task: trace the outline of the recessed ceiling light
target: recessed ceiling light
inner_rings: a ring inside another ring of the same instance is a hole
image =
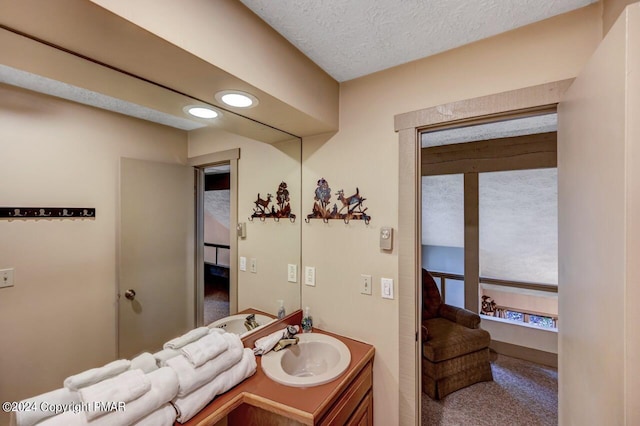
[[[249,93],[240,91],[230,90],[224,90],[216,93],[215,98],[220,101],[229,106],[240,108],[250,108],[256,106],[258,103],[258,99],[254,96]]]
[[[207,119],[216,118],[219,114],[218,112],[208,107],[202,106],[188,106],[184,108],[187,113],[195,117]]]

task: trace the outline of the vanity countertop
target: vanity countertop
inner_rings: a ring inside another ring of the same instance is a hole
[[[256,356],[257,364],[256,373],[226,393],[218,396],[199,413],[183,425],[195,426],[214,425],[219,421],[224,419],[237,408],[244,404],[261,409],[274,414],[283,416],[303,424],[312,425],[324,416],[340,395],[344,392],[354,379],[374,357],[374,346],[321,330],[314,329],[314,333],[321,333],[330,335],[344,342],[351,352],[351,361],[346,371],[334,381],[318,386],[306,388],[299,388],[282,385],[268,378],[262,370],[260,356]],[[253,347],[253,343],[258,337],[274,330],[270,329],[244,341],[246,347]],[[274,324],[281,328],[285,327],[281,324]]]

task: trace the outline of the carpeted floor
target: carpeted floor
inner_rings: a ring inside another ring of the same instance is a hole
[[[558,378],[557,369],[536,364],[530,362],[492,353],[492,368],[494,381],[479,383],[453,393],[439,401],[431,400],[426,394],[422,394],[422,424],[428,426],[480,426],[511,425],[542,426],[558,424]]]
[[[229,288],[228,279],[224,279],[220,278],[216,279],[210,279],[205,276],[204,312],[204,324],[207,325],[217,320],[228,316],[230,312],[229,303]]]

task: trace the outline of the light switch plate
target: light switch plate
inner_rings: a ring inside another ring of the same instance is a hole
[[[288,264],[288,282],[296,283],[297,281],[297,265],[293,264]]]
[[[372,293],[372,279],[371,275],[367,275],[363,274],[360,277],[360,293],[362,294],[371,295]]]
[[[14,284],[14,271],[13,267],[8,269],[4,269],[0,270],[0,288],[7,287],[12,287]]]
[[[305,266],[305,284],[309,286],[315,286],[315,267],[307,266]]]
[[[390,299],[394,299],[393,279],[385,278],[381,278],[381,294],[382,298]]]
[[[253,273],[257,273],[257,262],[256,258],[251,258],[250,261],[250,272]]]
[[[239,262],[239,267],[240,271],[246,271],[247,269],[247,258],[245,257],[240,257]]]

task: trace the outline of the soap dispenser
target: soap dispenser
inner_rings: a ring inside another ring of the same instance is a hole
[[[279,304],[279,308],[277,314],[278,319],[280,319],[284,318],[286,314],[284,304],[284,300],[278,300]]]
[[[307,333],[312,332],[313,326],[313,324],[312,317],[310,313],[310,309],[307,305],[307,307],[305,307],[305,312],[301,322],[303,333]]]

